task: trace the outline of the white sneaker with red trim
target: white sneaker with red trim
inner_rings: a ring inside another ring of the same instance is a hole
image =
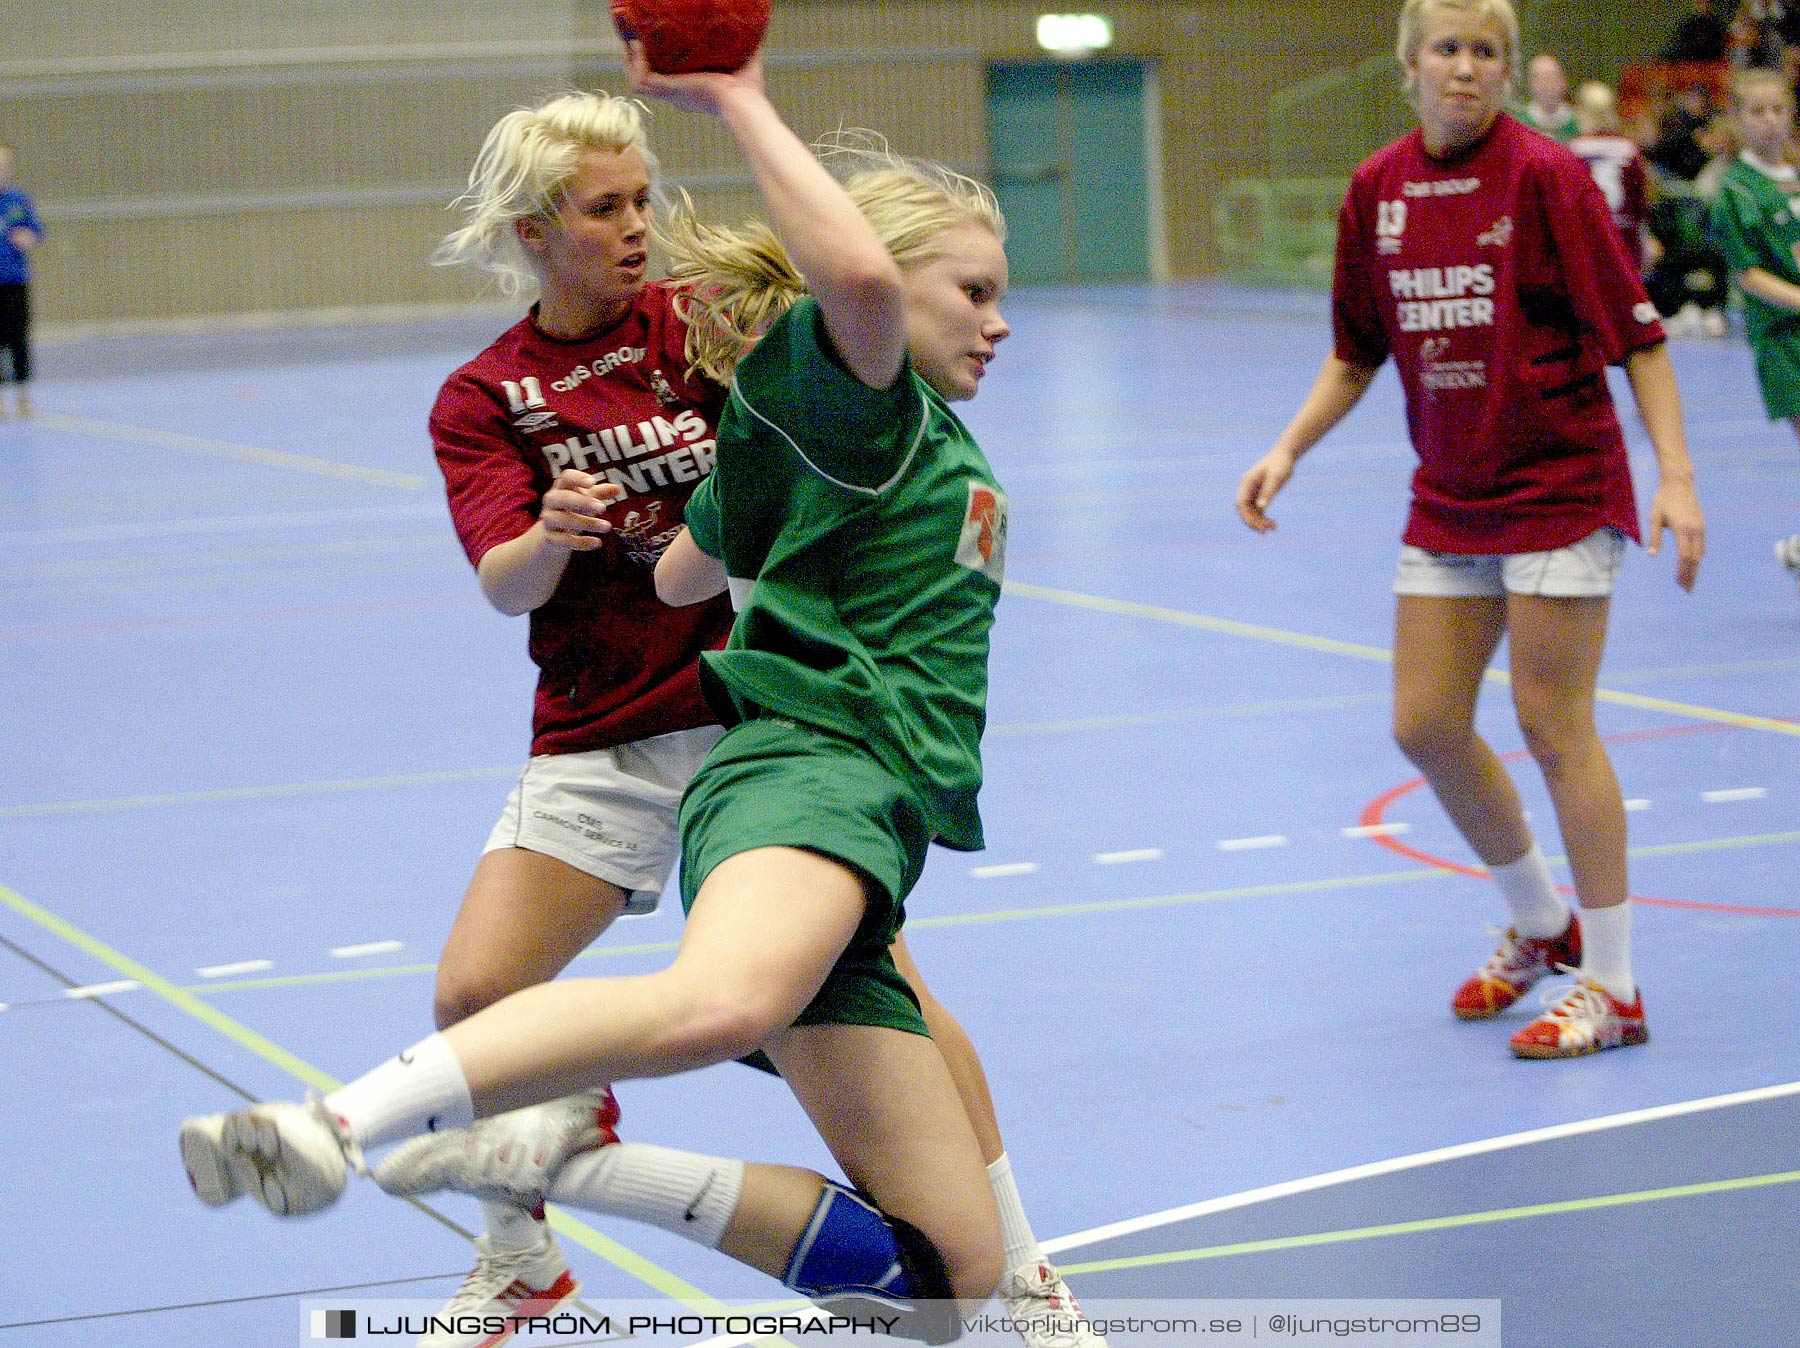
[[[377,1184],[390,1195],[406,1196],[448,1189],[529,1209],[539,1207],[557,1171],[575,1153],[618,1142],[619,1109],[609,1087],[598,1088],[482,1120],[467,1128],[423,1135],[400,1145],[373,1171]]]
[[[1028,1348],[1107,1348],[1107,1340],[1092,1328],[1059,1271],[1046,1261],[1021,1266],[1002,1277],[996,1293],[1006,1310],[1009,1320]]]
[[[520,1321],[552,1314],[575,1297],[580,1288],[556,1242],[546,1230],[540,1243],[516,1251],[496,1247],[489,1236],[476,1237],[476,1264],[459,1288],[434,1319],[437,1323],[418,1341],[418,1348],[494,1348],[514,1337]]]

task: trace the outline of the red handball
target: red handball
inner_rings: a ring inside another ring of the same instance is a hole
[[[615,25],[622,39],[641,41],[650,68],[660,74],[678,74],[703,71],[734,72],[742,67],[760,46],[770,17],[770,0],[610,0]]]

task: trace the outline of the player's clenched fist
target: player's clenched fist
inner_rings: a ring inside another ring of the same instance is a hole
[[[601,545],[601,535],[611,531],[612,526],[604,512],[608,506],[623,498],[625,490],[616,484],[604,482],[580,470],[564,468],[543,497],[540,521],[547,539],[556,545],[579,551],[593,550]]]

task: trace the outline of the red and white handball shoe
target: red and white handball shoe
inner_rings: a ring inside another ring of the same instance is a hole
[[[1549,1010],[1511,1036],[1511,1049],[1519,1058],[1554,1059],[1574,1057],[1609,1049],[1644,1044],[1648,1037],[1641,990],[1630,1003],[1622,1002],[1599,985],[1580,978],[1575,985],[1553,1001],[1546,996]]]

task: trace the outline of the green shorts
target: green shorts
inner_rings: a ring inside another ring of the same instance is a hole
[[[1774,421],[1789,420],[1800,414],[1800,327],[1784,326],[1765,335],[1753,345],[1756,372],[1767,415]]]
[[[851,1024],[879,1026],[928,1035],[915,995],[888,952],[904,921],[904,900],[920,877],[931,837],[915,794],[856,743],[785,719],[764,717],[733,727],[713,750],[685,792],[680,809],[682,903],[688,912],[707,877],[718,864],[741,852],[768,846],[799,847],[840,861],[862,877],[867,900],[862,921],[816,997],[800,1014],[795,1024]]]

